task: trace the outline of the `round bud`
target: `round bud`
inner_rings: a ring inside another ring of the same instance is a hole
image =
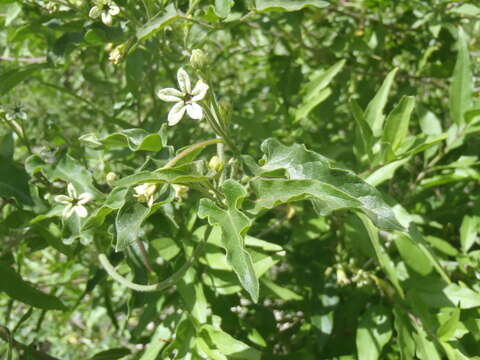
[[[117,174],[113,172],[108,172],[106,176],[106,182],[109,186],[113,186],[113,184],[118,178]]]
[[[210,169],[216,172],[220,172],[223,170],[224,166],[224,162],[216,155],[210,159],[209,164],[208,164]]]
[[[198,49],[194,49],[190,58],[190,64],[193,68],[197,70],[201,70],[206,67],[207,63],[207,58],[205,54],[202,50]]]

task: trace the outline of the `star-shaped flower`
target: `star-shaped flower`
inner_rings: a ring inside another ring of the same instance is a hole
[[[88,213],[86,208],[83,205],[93,199],[93,195],[87,192],[83,193],[78,196],[75,187],[70,182],[67,187],[68,196],[66,195],[58,195],[54,197],[55,201],[60,203],[66,205],[63,211],[63,217],[68,218],[75,212],[78,216],[82,218],[86,217]]]
[[[203,111],[201,106],[197,102],[201,101],[206,95],[209,88],[205,82],[201,80],[197,82],[193,90],[191,88],[191,84],[189,76],[183,68],[180,68],[177,73],[177,78],[180,90],[169,88],[162,89],[157,92],[157,96],[162,100],[168,102],[174,102],[176,103],[171,109],[168,115],[168,124],[172,126],[178,123],[183,117],[186,111],[191,118],[199,120],[203,118]]]
[[[102,21],[106,26],[111,26],[113,21],[113,16],[119,14],[120,9],[113,0],[96,0],[95,5],[90,9],[89,16],[95,19],[101,16]]]
[[[155,192],[156,192],[156,184],[149,183],[145,183],[134,187],[135,193],[137,193],[133,196],[135,197],[141,202],[146,202],[150,208],[153,205]]]

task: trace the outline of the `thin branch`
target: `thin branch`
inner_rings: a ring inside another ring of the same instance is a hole
[[[20,62],[23,62],[33,64],[45,63],[47,61],[47,57],[32,57],[34,58],[21,57],[17,58],[5,56],[0,56],[0,61]]]
[[[60,360],[44,352],[35,349],[30,346],[24,344],[17,341],[12,338],[8,329],[2,326],[0,326],[0,338],[7,342],[11,343],[15,349],[19,350],[26,351],[31,353],[37,358],[41,360]]]

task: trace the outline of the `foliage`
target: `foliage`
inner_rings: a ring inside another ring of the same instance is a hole
[[[0,352],[8,359],[282,359],[437,360],[480,359],[480,242],[480,137],[480,105],[478,91],[480,8],[476,2],[367,0],[339,1],[307,0],[0,0],[0,239]]]

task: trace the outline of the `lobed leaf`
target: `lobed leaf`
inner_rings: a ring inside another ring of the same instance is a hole
[[[227,260],[237,275],[240,282],[244,288],[250,295],[253,301],[257,302],[259,294],[259,284],[254,269],[251,256],[244,248],[245,239],[245,235],[251,225],[251,220],[242,212],[239,209],[242,200],[246,197],[247,193],[243,186],[233,180],[228,180],[223,183],[222,187],[226,197],[227,205],[226,209],[221,208],[210,199],[204,199],[200,200],[199,215],[202,218],[208,218],[210,225],[219,225],[222,230],[222,242],[227,254]]]

